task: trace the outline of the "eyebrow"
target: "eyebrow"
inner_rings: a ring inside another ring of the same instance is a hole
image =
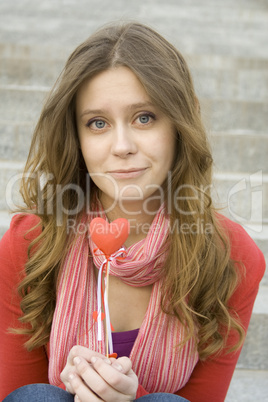
[[[152,102],[148,101],[149,102],[141,102],[133,104],[130,105],[125,108],[126,109],[129,111],[132,111],[137,109],[151,107],[155,107],[155,106]],[[80,116],[81,119],[84,115],[92,114],[96,115],[106,113],[109,111],[105,109],[85,109]]]

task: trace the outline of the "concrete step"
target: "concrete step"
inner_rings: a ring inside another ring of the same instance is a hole
[[[45,41],[41,43],[35,42],[37,43],[28,44],[17,42],[16,43],[9,40],[5,42],[0,39],[0,52],[1,60],[19,61],[24,63],[22,66],[26,65],[27,68],[39,68],[34,64],[40,62],[43,63],[44,70],[45,69],[49,68],[50,63],[57,62],[64,63],[70,54],[70,52],[74,50],[74,47],[70,44],[63,47],[59,43],[55,42],[54,45],[48,45]],[[259,60],[258,65],[263,66],[263,60]],[[84,40],[91,34],[88,33]],[[78,41],[75,46],[79,44]]]
[[[266,261],[266,270],[263,278],[261,284],[261,286],[265,286],[266,287],[266,291],[267,293],[268,281],[268,238],[264,239],[262,239],[254,238],[255,243],[256,243],[263,253],[265,257]],[[268,301],[267,303],[267,310],[268,308]]]
[[[8,229],[10,224],[11,219],[11,215],[6,211],[8,210],[0,210],[0,240],[4,234]]]
[[[161,10],[165,14],[169,10],[174,12],[167,17],[172,18],[176,17],[183,20],[189,17],[198,22],[210,23],[216,26],[215,17],[222,22],[232,26],[233,22],[253,24],[256,20],[264,25],[267,8],[265,6],[265,0],[259,0],[256,5],[251,1],[243,1],[232,3],[231,0],[228,2],[203,1],[201,7],[197,0],[193,1],[182,0],[178,1],[168,1],[163,4],[160,0],[154,0],[154,7],[150,7],[150,13],[146,13],[146,18],[156,18],[161,15]],[[89,16],[84,11],[84,6],[88,6],[87,0],[80,0],[81,7],[76,7],[77,3],[73,0],[64,1],[64,9],[61,2],[54,2],[51,0],[47,0],[46,3],[41,5],[33,1],[27,1],[28,9],[25,6],[26,1],[18,1],[14,1],[16,8],[12,8],[1,2],[1,15],[11,18],[19,15],[26,21],[31,21],[34,15],[39,15],[45,21],[52,20],[57,28],[55,21],[71,17],[75,20],[82,18],[85,20],[94,18],[97,14],[104,19],[108,15],[111,20],[113,16],[121,15],[122,19],[122,14],[127,16],[131,12],[136,16],[142,17],[144,12],[147,11],[152,2],[146,1],[142,3],[138,3],[134,0],[129,0],[127,4],[122,0],[118,0],[112,9],[108,7],[110,0],[103,0],[103,7],[96,7],[97,1],[92,2]],[[32,30],[32,25],[26,25],[25,29]],[[6,23],[1,28],[8,28],[8,19]],[[22,28],[20,25],[17,29]],[[121,8],[125,5],[124,9]]]
[[[218,99],[224,99],[238,101],[262,102],[266,102],[268,98],[268,70],[254,69],[247,70],[245,69],[215,69],[207,68],[203,69],[199,68],[193,68],[192,71],[194,78],[196,90],[198,94],[201,98]]]
[[[266,46],[267,20],[267,10],[262,2],[255,5],[251,3],[226,5],[218,2],[202,3],[202,7],[197,3],[178,2],[170,1],[164,3],[159,0],[154,2],[152,7],[152,1],[138,2],[131,0],[126,4],[124,0],[118,0],[111,8],[109,0],[103,0],[101,6],[98,1],[93,1],[88,9],[88,2],[83,0],[79,7],[72,1],[67,1],[62,8],[62,2],[52,2],[51,0],[41,4],[37,2],[24,0],[20,2],[16,1],[12,8],[5,5],[1,5],[0,13],[1,17],[1,33],[2,41],[29,44],[46,42],[53,45],[56,39],[63,46],[72,43],[77,43],[76,39],[80,40],[88,36],[88,32],[109,21],[119,19],[137,19],[150,24],[176,38],[177,37],[183,48],[187,48],[194,52],[214,52],[222,54],[246,55],[250,57],[263,57],[268,55],[268,50]],[[86,8],[89,12],[85,13]]]
[[[268,346],[267,342],[268,324],[268,293],[267,272],[266,270],[265,280],[262,280],[257,297],[255,301],[254,307],[246,338],[242,351],[237,364],[237,369],[250,370],[268,370]]]
[[[47,91],[51,88],[63,68],[65,60],[60,60],[49,59],[47,60],[41,59],[21,58],[3,58],[0,73],[0,88],[14,90],[18,85],[18,89],[25,87],[42,88]]]
[[[199,22],[193,21],[190,15],[188,23],[178,20],[176,12],[168,6],[160,12],[158,16],[153,15],[150,19],[152,19],[155,27],[184,53],[185,52],[192,54],[217,54],[225,56],[229,55],[240,58],[246,57],[267,59],[268,53],[268,49],[262,51],[262,47],[265,47],[267,36],[267,30],[256,31],[256,28],[247,27],[246,24],[240,25],[238,21],[234,21],[232,26],[222,23],[217,19],[216,26],[207,21],[207,26],[203,23],[201,15]],[[167,15],[173,13],[173,21],[172,18],[168,27],[166,23]],[[254,25],[258,24],[257,20]],[[267,24],[267,20],[263,23]],[[144,9],[144,14],[147,12]]]
[[[210,136],[210,141],[212,148],[212,154],[214,159],[215,169],[222,172],[228,171],[237,172],[248,172],[253,173],[260,170],[266,175],[268,172],[268,161],[266,153],[263,151],[268,148],[268,129],[266,133],[259,133],[253,132],[246,134],[242,132],[238,133],[232,132],[218,132]]]
[[[9,121],[13,123],[11,124],[18,123],[27,124],[37,120],[42,108],[43,103],[47,93],[42,87],[40,88],[23,87],[19,88],[17,87],[12,90],[12,88],[0,89],[0,121],[8,123]]]
[[[267,338],[268,328],[268,317],[267,306],[265,314],[257,314],[253,313],[248,330],[246,339],[240,356],[237,364],[237,368],[253,370],[268,370],[268,360],[267,362],[268,350]]]
[[[246,102],[229,100],[215,99],[200,99],[202,116],[208,130],[211,131],[223,131],[238,130],[250,130],[266,132],[268,125],[268,102]]]
[[[212,195],[216,206],[221,212],[232,220],[236,220],[250,229],[256,234],[256,236],[264,230],[265,226],[268,222],[268,204],[264,201],[268,199],[268,174],[263,174],[261,170],[252,173],[252,174],[247,173],[215,172],[212,189]]]
[[[176,1],[154,1],[153,6],[151,1],[138,2],[134,0],[129,0],[126,5],[125,0],[117,0],[111,8],[109,0],[103,0],[101,4],[95,0],[91,2],[89,7],[87,0],[81,0],[79,6],[72,0],[37,2],[33,0],[21,1],[16,0],[11,8],[6,2],[0,2],[0,31],[1,41],[11,44],[20,44],[26,46],[41,46],[40,53],[45,42],[48,47],[58,45],[56,47],[66,49],[67,54],[79,43],[98,27],[112,20],[118,20],[137,19],[158,29],[185,52],[192,54],[212,53],[226,56],[267,59],[268,55],[267,43],[267,7],[264,0],[243,2],[229,3],[211,1],[202,3],[202,8],[198,2]]]
[[[253,310],[254,315],[258,316],[261,315],[268,315],[268,284],[265,284],[262,279],[260,286],[259,292],[255,301],[254,307]],[[268,364],[268,360],[267,363],[265,364]],[[267,347],[268,349],[268,344]]]
[[[27,157],[29,150],[32,136],[34,128],[34,124],[29,122],[24,122],[13,123],[9,121],[5,122],[1,121],[0,124],[0,135],[1,139],[0,146],[0,166],[2,166],[5,170],[6,162],[9,162],[9,166],[12,166],[13,163],[18,164],[16,163],[21,162],[21,169],[22,169]],[[5,165],[1,165],[2,161]]]
[[[22,199],[19,192],[20,181],[22,177],[23,165],[25,164],[18,162],[0,162],[0,169],[1,173],[0,178],[0,210],[3,214],[6,211],[13,210],[18,203],[20,204],[22,203]],[[8,216],[6,216],[4,220],[5,224],[7,222]],[[3,219],[4,215],[2,215]]]
[[[222,55],[215,53],[206,53],[208,52],[202,54],[198,53],[192,54],[185,52],[184,55],[191,69],[194,73],[197,69],[214,71],[219,70],[219,71],[224,70],[243,71],[247,70],[262,71],[267,71],[268,65],[268,58],[252,58],[244,56],[245,57],[235,57],[231,55]]]
[[[261,402],[268,402],[268,380],[267,382],[268,375],[268,371],[260,370],[244,370],[236,369],[229,388],[227,396],[224,402],[254,402],[252,401]]]

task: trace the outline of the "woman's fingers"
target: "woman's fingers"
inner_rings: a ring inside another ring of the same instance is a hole
[[[127,357],[121,357],[112,361],[111,359],[112,368],[113,367],[117,369],[123,373],[126,374],[130,371],[132,367],[132,363],[130,359]]]
[[[65,384],[67,391],[73,394],[75,393],[69,380],[68,379],[70,374],[75,374],[76,372],[76,368],[74,364],[74,358],[78,356],[83,358],[90,363],[91,357],[96,356],[100,358],[105,360],[107,364],[111,363],[109,359],[108,359],[103,355],[97,352],[91,350],[85,347],[78,345],[75,346],[74,347],[73,346],[68,355],[67,362],[63,370],[60,375],[61,380]]]
[[[71,385],[74,390],[75,396],[74,400],[76,401],[85,402],[99,402],[101,399],[90,390],[85,384],[80,376],[76,374],[71,374],[69,378],[69,379]]]
[[[127,357],[123,357],[118,359],[110,365],[105,365],[104,361],[94,356],[91,360],[92,366],[99,375],[115,390],[119,393],[125,395],[126,397],[135,399],[138,385],[138,381],[137,377],[131,368],[133,363]],[[131,399],[125,399],[128,400],[133,400]]]
[[[117,392],[111,388],[99,374],[94,370],[93,366],[86,361],[82,358],[75,357],[74,361],[76,368],[77,375],[72,375],[69,377],[69,381],[75,394],[78,395],[79,399],[83,402],[88,402],[100,400],[111,401],[120,401],[120,398],[118,398]],[[103,362],[103,364],[108,365],[107,363]]]
[[[93,356],[96,356],[105,359],[107,359],[106,356],[105,356],[86,347],[78,345],[76,345],[72,347],[68,355],[67,362],[68,363],[73,364],[73,360],[76,356],[80,356],[82,357],[89,362]]]
[[[122,401],[126,402],[135,399],[138,382],[134,373],[128,377],[122,372],[123,366],[119,364],[113,368],[111,364],[107,364],[104,360],[94,356],[90,365],[82,358],[75,358],[74,361],[77,373],[80,375],[83,380],[79,385],[79,389],[76,388],[76,383],[71,382],[72,387],[77,395],[82,398],[89,397],[89,392],[87,392],[87,387],[105,401]],[[116,362],[113,363],[115,366]]]
[[[61,378],[69,392],[78,396],[81,401],[89,402],[101,399],[105,401],[121,401],[125,402],[135,399],[138,385],[138,379],[132,369],[132,364],[129,358],[123,357],[117,359],[111,358],[109,359],[105,356],[82,346],[76,345],[71,350],[68,356],[66,365],[61,374]]]

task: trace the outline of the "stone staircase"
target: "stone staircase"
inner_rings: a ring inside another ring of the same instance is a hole
[[[203,116],[210,136],[215,162],[215,181],[214,192],[217,205],[232,219],[241,222],[268,258],[268,164],[267,160],[268,140],[268,0],[205,0],[201,2],[197,0],[128,0],[100,0],[47,0],[40,2],[32,0],[14,0],[10,2],[0,0],[0,225],[0,236],[8,228],[10,217],[8,210],[18,198],[18,178],[26,159],[34,125],[40,112],[44,98],[54,82],[70,52],[94,30],[105,23],[116,20],[137,20],[148,24],[157,29],[181,50],[187,59],[192,70]],[[260,288],[248,334],[227,398],[226,402],[268,401],[268,274],[266,273]]]

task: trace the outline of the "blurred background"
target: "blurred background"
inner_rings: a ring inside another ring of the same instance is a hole
[[[11,216],[9,211],[18,199],[18,179],[26,159],[34,126],[40,113],[44,99],[62,69],[69,54],[96,29],[108,22],[135,20],[149,25],[161,33],[180,50],[188,62],[193,75],[197,94],[201,104],[201,111],[211,142],[215,162],[213,194],[217,205],[226,215],[242,224],[257,243],[268,260],[268,0],[112,0],[12,0],[0,0],[0,237],[7,230]],[[268,401],[268,274],[266,273],[260,288],[248,334],[227,398],[226,402]]]

